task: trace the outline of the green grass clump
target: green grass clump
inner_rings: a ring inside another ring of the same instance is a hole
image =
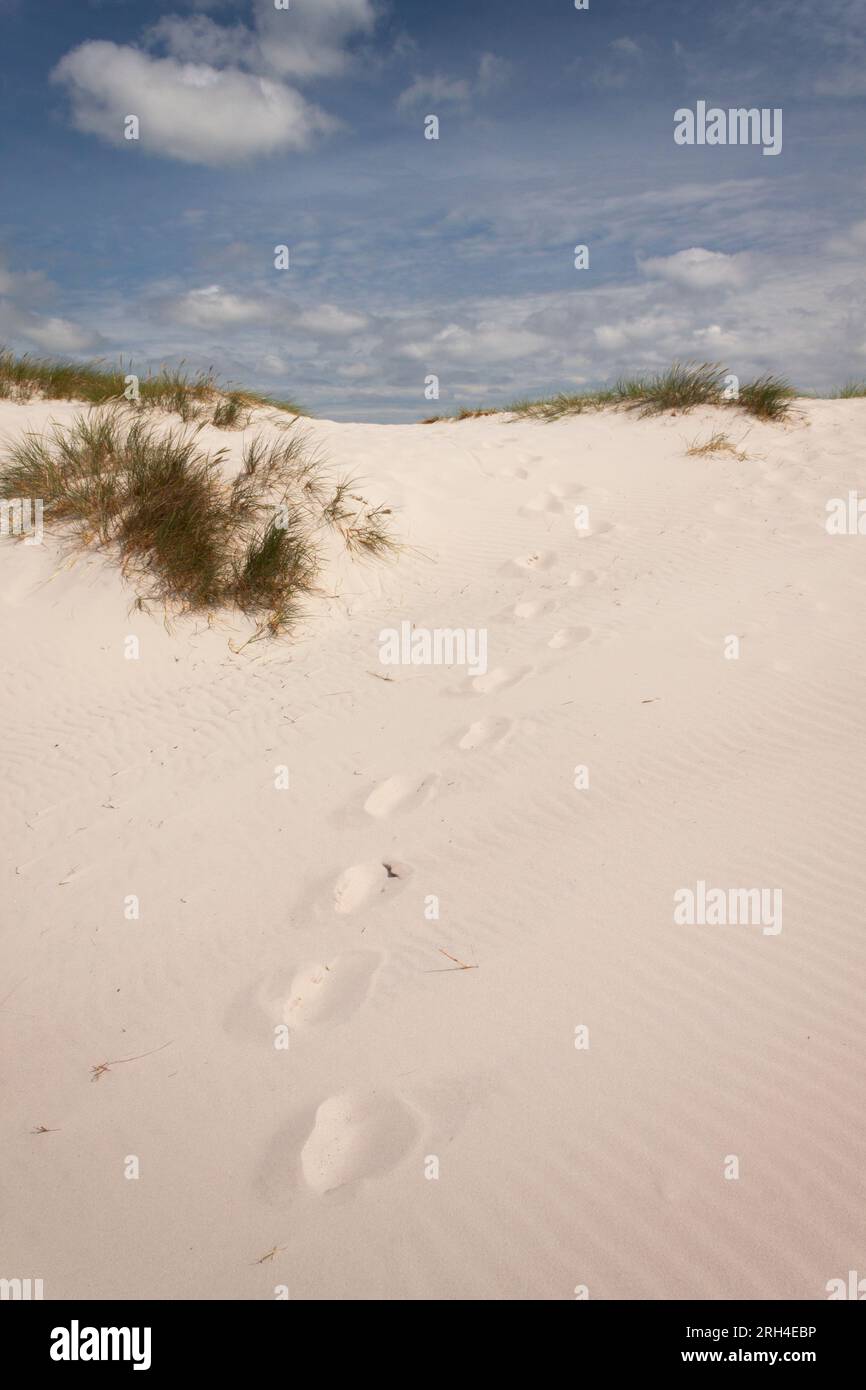
[[[853,380],[846,383],[840,390],[838,394],[840,398],[846,399],[866,397],[866,381],[857,381]]]
[[[587,411],[601,409],[605,405],[617,403],[612,391],[598,391],[577,393],[559,393],[554,396],[537,400],[520,400],[513,403],[507,408],[508,413],[518,417],[533,418],[551,421],[570,415],[581,414]]]
[[[687,411],[703,404],[739,408],[762,419],[778,420],[786,416],[795,392],[785,380],[768,374],[740,387],[738,397],[730,400],[725,393],[727,369],[718,364],[675,364],[667,371],[645,376],[619,379],[612,387],[576,393],[562,392],[547,398],[518,400],[498,412],[494,410],[461,411],[450,417],[430,417],[423,423],[432,423],[444,418],[460,420],[480,415],[500,413],[516,418],[527,418],[548,421],[609,407],[638,410],[643,417],[670,411]]]
[[[77,549],[109,549],[137,590],[139,607],[156,600],[172,611],[209,614],[235,608],[256,621],[256,637],[287,632],[300,612],[301,601],[315,590],[322,561],[322,536],[329,527],[339,534],[349,554],[381,555],[398,548],[387,527],[388,508],[374,507],[355,493],[348,496],[352,480],[333,480],[322,461],[309,451],[294,427],[273,443],[255,437],[244,445],[241,470],[229,481],[226,476],[227,451],[209,453],[200,446],[200,429],[165,430],[128,408],[107,407],[76,418],[68,428],[56,424],[47,436],[29,434],[10,448],[0,464],[0,496],[42,499],[45,527],[63,533]]]
[[[238,393],[231,393],[217,401],[210,422],[218,428],[233,430],[238,429],[244,429],[249,424],[251,413],[246,399]]]
[[[620,380],[613,388],[614,398],[623,406],[639,409],[643,415],[662,413],[671,410],[688,410],[698,406],[724,403],[723,393],[724,389],[725,369],[715,364],[683,365],[675,363],[668,371],[642,378]]]
[[[191,377],[181,369],[165,369],[138,380],[138,395],[134,400],[128,393],[134,389],[128,379],[133,373],[121,363],[116,369],[99,362],[83,363],[15,355],[7,349],[0,347],[0,397],[23,402],[37,397],[81,401],[91,405],[125,402],[145,410],[161,410],[178,414],[184,423],[205,419],[210,413],[212,423],[220,428],[231,429],[244,428],[254,407],[266,407],[299,415],[304,413],[295,404],[247,391],[224,391],[210,371]]]
[[[739,400],[731,404],[737,404],[744,410],[760,419],[777,420],[784,418],[796,393],[787,381],[775,376],[767,374],[739,388]]]

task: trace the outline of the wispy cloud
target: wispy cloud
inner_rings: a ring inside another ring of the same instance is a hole
[[[476,101],[505,87],[512,72],[512,63],[489,52],[481,54],[476,74],[470,77],[454,77],[440,73],[429,75],[417,75],[409,86],[400,93],[397,102],[397,109],[404,112],[425,105],[434,115],[445,106],[454,106],[468,111]]]

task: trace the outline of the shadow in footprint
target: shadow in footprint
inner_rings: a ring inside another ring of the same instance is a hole
[[[315,1109],[300,1110],[271,1142],[260,1172],[259,1187],[268,1200],[278,1201],[301,1190],[321,1198],[341,1191],[347,1197],[358,1183],[383,1177],[401,1162],[418,1138],[421,1126],[417,1117],[395,1094],[380,1089],[376,1091],[348,1090],[324,1099]]]
[[[410,865],[395,860],[379,861],[373,860],[349,867],[340,875],[333,889],[333,907],[336,912],[343,915],[354,913],[383,895],[397,891],[412,874]]]

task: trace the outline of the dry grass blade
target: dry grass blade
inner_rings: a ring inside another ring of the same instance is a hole
[[[715,431],[708,439],[700,444],[696,439],[686,450],[687,456],[694,457],[706,456],[721,453],[728,453],[739,461],[745,461],[748,457],[746,453],[738,450],[736,446],[723,431]]]
[[[145,1058],[156,1054],[172,1044],[170,1041],[158,1048],[145,1053],[130,1057],[121,1059],[117,1059],[95,1065],[90,1068],[92,1081],[96,1081],[112,1067],[117,1065],[131,1062]]]

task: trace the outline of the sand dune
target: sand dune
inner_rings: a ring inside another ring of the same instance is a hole
[[[46,1298],[216,1298],[437,1299],[709,1298],[824,1298],[826,1282],[862,1265],[866,1224],[860,1065],[866,949],[864,926],[866,538],[827,535],[826,501],[866,487],[863,401],[801,401],[788,424],[764,424],[711,409],[647,420],[608,411],[546,424],[491,418],[422,427],[308,423],[311,441],[393,507],[405,550],[398,562],[339,565],[295,640],[243,647],[241,624],[176,623],[131,612],[132,592],[98,554],[68,562],[56,546],[0,545],[1,711],[4,751],[1,1035],[5,1066],[2,1265],[44,1280]],[[772,935],[759,922],[676,924],[673,894],[701,883],[722,889],[782,889],[783,929]],[[428,631],[485,632],[486,667],[380,664],[380,632],[406,623]],[[74,416],[71,403],[0,404],[0,436]],[[687,444],[724,427],[748,457],[686,457]],[[212,441],[239,456],[240,437],[205,430]],[[127,635],[139,638],[139,659],[125,659]]]

